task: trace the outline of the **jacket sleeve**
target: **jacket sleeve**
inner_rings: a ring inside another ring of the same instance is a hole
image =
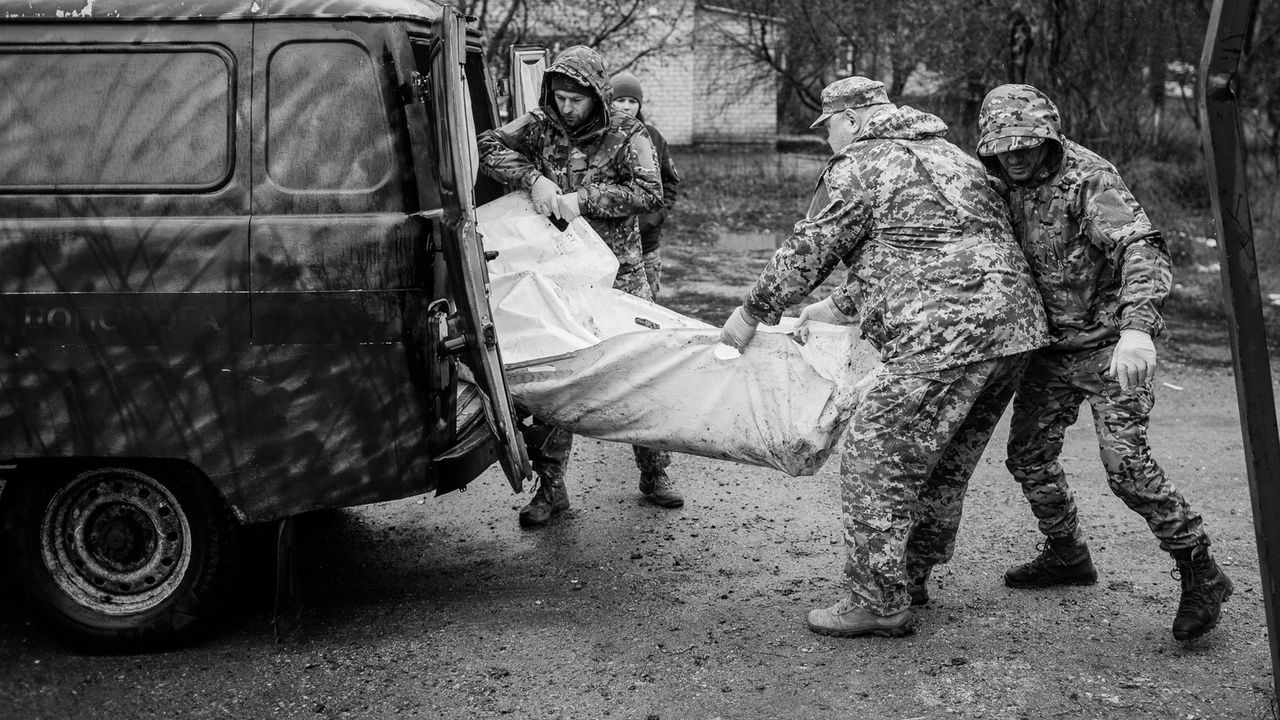
[[[665,138],[656,127],[647,125],[657,153],[663,191],[664,207],[669,209],[673,207],[678,197],[678,187],[681,180]]]
[[[1087,180],[1081,189],[1082,209],[1082,225],[1093,243],[1103,251],[1120,275],[1120,289],[1113,319],[1118,329],[1137,329],[1156,337],[1165,327],[1160,311],[1172,285],[1171,261],[1162,235],[1152,227],[1146,214],[1118,175],[1107,173]]]
[[[662,205],[662,186],[654,146],[643,126],[637,124],[634,130],[621,144],[610,161],[613,172],[603,174],[600,179],[584,183],[578,188],[583,214],[590,217],[615,218],[642,214],[660,209]]]
[[[871,217],[871,209],[863,197],[862,188],[851,159],[838,157],[831,162],[817,184],[807,216],[795,224],[791,234],[775,253],[750,292],[744,305],[748,312],[766,325],[776,325],[784,310],[801,300],[826,279],[842,259],[848,257],[865,234]],[[846,296],[840,309],[853,316],[856,312]]]
[[[501,127],[481,132],[477,138],[480,171],[488,176],[507,184],[528,190],[542,174],[539,168],[532,160],[537,157],[537,142],[542,133],[542,123],[534,113],[527,113]]]

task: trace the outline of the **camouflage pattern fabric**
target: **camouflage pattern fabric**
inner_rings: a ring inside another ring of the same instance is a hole
[[[576,45],[562,52],[544,74],[541,105],[502,127],[481,133],[477,138],[481,172],[505,183],[529,190],[540,175],[552,180],[565,192],[579,191],[582,214],[616,255],[620,266],[613,287],[648,299],[636,216],[663,207],[662,186],[654,146],[641,122],[625,113],[610,110],[612,89],[601,58],[596,51]],[[550,82],[554,74],[562,74],[589,88],[595,95],[595,116],[573,131],[564,125],[555,107]]]
[[[1044,535],[1058,539],[1080,540],[1076,506],[1058,458],[1063,446],[1065,429],[1075,422],[1082,401],[1089,400],[1099,441],[1100,453],[1111,490],[1146,521],[1166,552],[1209,543],[1199,515],[1194,512],[1151,455],[1146,434],[1155,396],[1149,384],[1123,392],[1118,382],[1106,376],[1113,348],[1063,352],[1043,351],[1035,353],[1014,399],[1006,465],[1020,484]]]
[[[1007,184],[1014,232],[1027,257],[1047,310],[1053,348],[1061,350],[1102,347],[1117,342],[1120,329],[1138,329],[1156,337],[1165,327],[1160,312],[1172,284],[1171,262],[1164,242],[1111,163],[1060,135],[1058,110],[1041,91],[1026,85],[1003,85],[989,92],[980,112],[979,154],[998,151],[1011,138],[1032,136],[1045,139],[1052,149],[1034,176],[1022,186],[1011,182],[994,154],[981,157],[988,170]]]
[[[655,302],[659,293],[661,280],[662,264],[661,248],[656,246],[653,250],[644,252],[643,257],[646,278]]]
[[[845,314],[859,318],[863,336],[877,348],[889,372],[904,374],[933,371],[1026,351],[1046,343],[1045,314],[1025,259],[1012,237],[1006,208],[976,160],[942,138],[947,126],[938,118],[904,106],[875,116],[864,134],[832,157],[819,181],[808,212],[771,259],[744,304],[748,312],[766,324],[776,324],[783,310],[803,299],[843,261],[849,269],[845,282],[832,296]]]
[[[842,502],[847,556],[845,570],[854,603],[879,615],[889,615],[909,608],[908,583],[927,576],[933,567],[951,559],[969,479],[1027,364],[1028,352],[926,374],[908,375],[880,372],[855,411],[842,448]]]
[[[616,255],[620,265],[613,287],[649,301],[652,297],[643,262],[637,215],[663,207],[663,193],[655,149],[642,123],[625,113],[611,111],[612,87],[601,56],[596,51],[576,45],[561,52],[544,75],[540,106],[502,127],[479,134],[480,171],[503,182],[527,189],[542,175],[553,181],[565,192],[579,191],[582,214]],[[534,422],[520,425],[534,470],[540,477],[563,479],[572,448],[571,432]],[[550,85],[552,75],[559,73],[590,89],[595,94],[595,116],[580,128],[567,129],[556,110]],[[643,471],[670,465],[670,453],[634,446],[637,466]]]
[[[653,285],[653,274],[648,270],[649,254],[659,249],[661,241],[661,231],[667,217],[668,210],[672,208],[677,200],[681,179],[669,149],[666,139],[653,124],[645,121],[645,127],[654,144],[658,160],[664,201],[662,209],[639,216],[642,251],[645,257],[646,271],[651,285]],[[639,115],[643,120],[642,110]],[[654,292],[656,298],[657,292],[655,287]]]
[[[538,430],[529,430],[529,426],[521,424],[520,428],[528,448],[533,469],[539,477],[549,479],[563,479],[572,448],[573,434],[560,428],[543,425],[534,425]],[[644,474],[664,469],[671,464],[671,456],[670,452],[637,446],[633,446],[636,467]]]
[[[1172,283],[1170,258],[1162,239],[1111,163],[1061,135],[1058,110],[1045,94],[1029,85],[1004,85],[991,90],[981,107],[979,152],[988,170],[1007,184],[1015,234],[1026,254],[1047,309],[1052,345],[1036,353],[1014,401],[1006,465],[1023,489],[1044,535],[1061,539],[1080,539],[1076,507],[1059,460],[1065,429],[1076,419],[1081,402],[1090,401],[1103,462],[1111,490],[1144,518],[1166,552],[1208,542],[1201,520],[1151,456],[1146,434],[1155,397],[1150,384],[1124,392],[1117,381],[1105,375],[1121,329],[1138,329],[1157,336],[1164,326],[1160,311]],[[1022,185],[1011,182],[994,154],[1016,137],[1042,137],[1049,147],[1039,169]]]

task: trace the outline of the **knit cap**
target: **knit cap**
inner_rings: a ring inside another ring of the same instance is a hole
[[[631,73],[624,71],[618,73],[612,77],[611,82],[614,99],[625,97],[633,98],[638,102],[643,104],[643,92],[639,81],[637,77]]]

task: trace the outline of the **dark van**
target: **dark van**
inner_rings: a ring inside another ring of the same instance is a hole
[[[238,528],[307,512],[459,489],[498,461],[516,490],[529,475],[491,319],[485,259],[474,229],[474,207],[504,191],[476,174],[475,135],[498,120],[477,34],[454,8],[429,0],[198,0],[0,0],[0,495],[3,550],[23,593],[53,628],[83,645],[131,650],[187,640],[215,616],[237,558]]]

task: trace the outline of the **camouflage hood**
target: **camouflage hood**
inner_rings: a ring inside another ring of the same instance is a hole
[[[1061,117],[1055,105],[1044,93],[1032,86],[1023,84],[1007,84],[996,87],[987,94],[980,109],[979,118],[980,137],[977,150],[980,158],[989,171],[1001,178],[1009,180],[996,157],[998,153],[1007,152],[1032,147],[1039,141],[1049,142],[1049,150],[1040,168],[1028,184],[1039,184],[1056,170],[1061,161],[1064,138],[1061,132]]]
[[[608,127],[612,92],[611,80],[605,69],[603,57],[594,49],[579,44],[563,50],[546,70],[542,82],[540,104],[549,118],[561,126],[566,135],[578,140],[603,131]],[[566,76],[574,82],[591,90],[597,100],[592,119],[572,131],[564,124],[555,105],[551,83],[554,74]]]
[[[948,129],[947,125],[938,117],[907,106],[895,107],[891,112],[881,113],[874,117],[858,140],[878,139],[893,140],[919,140],[931,137],[945,135]]]

